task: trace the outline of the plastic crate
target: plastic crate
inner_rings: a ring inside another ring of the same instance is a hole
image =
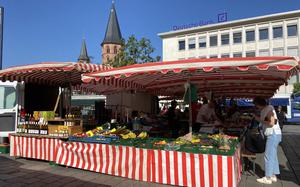
[[[117,136],[101,136],[85,137],[77,137],[71,136],[70,138],[69,136],[69,141],[83,142],[88,143],[96,143],[107,144],[115,140],[117,140],[120,138]]]
[[[10,144],[0,144],[0,154],[5,154],[9,153],[10,146],[8,145]]]

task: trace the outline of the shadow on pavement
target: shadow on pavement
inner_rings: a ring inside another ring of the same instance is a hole
[[[0,155],[0,186],[11,186],[15,187],[22,186],[31,186],[29,187],[41,186],[45,187],[46,186],[52,187],[63,186],[87,186],[91,187],[93,186],[104,187],[108,187],[108,185],[96,184],[92,182],[83,181],[78,179],[71,176],[63,176],[49,173],[44,171],[27,169],[21,167],[27,167],[18,161],[12,160],[4,156]],[[49,167],[48,163],[44,162],[45,167]],[[65,171],[60,170],[64,173]]]

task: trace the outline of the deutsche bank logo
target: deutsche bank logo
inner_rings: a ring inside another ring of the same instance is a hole
[[[192,23],[183,25],[178,25],[178,26],[176,25],[171,28],[175,31],[178,30],[180,30],[187,29],[195,27],[198,27],[211,24],[215,24],[216,22],[217,21],[213,20],[209,19],[211,20],[201,20],[197,22]],[[217,14],[218,20],[217,20],[218,22],[217,23],[225,22],[228,21],[227,12],[222,12],[224,13]]]
[[[227,20],[227,13],[222,13],[218,14],[218,22],[226,22]]]

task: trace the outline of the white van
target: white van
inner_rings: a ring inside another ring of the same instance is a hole
[[[19,110],[23,107],[24,103],[24,90],[25,86],[24,83],[18,83],[17,81],[11,82],[7,81],[5,82],[1,82],[0,80],[0,137],[8,137],[10,133],[15,133],[17,128],[18,120],[18,116]]]

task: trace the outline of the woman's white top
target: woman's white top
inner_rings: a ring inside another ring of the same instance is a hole
[[[276,114],[274,107],[271,105],[267,105],[266,107],[262,109],[260,114],[262,115],[260,117],[261,121],[265,121],[266,116],[267,118],[268,113],[272,111],[274,116],[276,120],[276,124],[271,127],[261,122],[262,124],[264,135],[267,136],[274,134],[281,134],[281,130],[279,125],[279,121]]]

